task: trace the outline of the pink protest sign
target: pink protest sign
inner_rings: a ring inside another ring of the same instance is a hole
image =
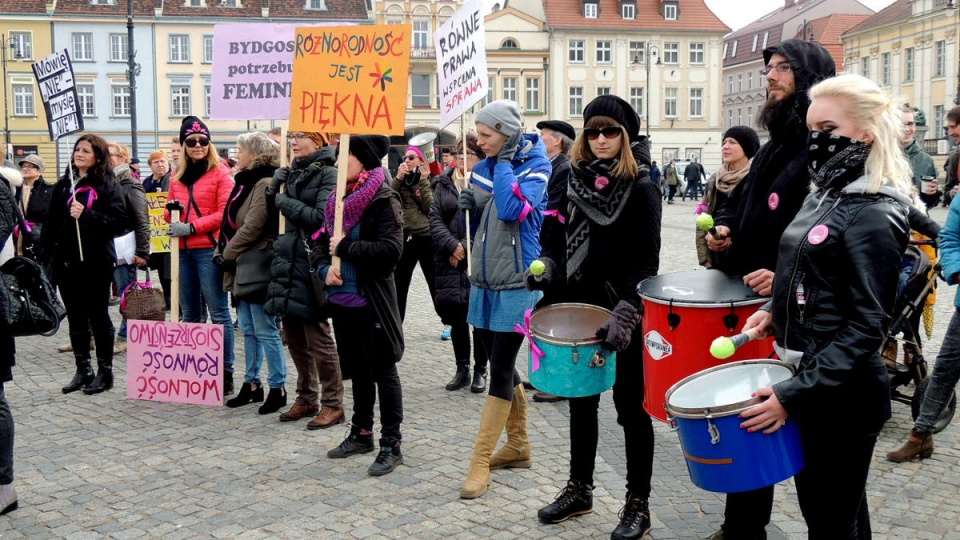
[[[224,330],[222,325],[157,321],[128,320],[127,378],[127,397],[133,399],[219,406],[223,404],[222,381]]]

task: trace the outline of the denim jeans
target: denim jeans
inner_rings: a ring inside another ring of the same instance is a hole
[[[243,382],[260,384],[260,374],[263,357],[266,356],[268,369],[268,387],[278,389],[284,386],[286,375],[286,367],[282,343],[276,317],[264,314],[264,304],[253,304],[238,299],[237,308],[239,325],[244,337],[246,372]]]
[[[183,322],[200,323],[202,314],[202,304],[205,299],[212,324],[220,324],[224,326],[224,372],[232,374],[234,370],[234,329],[229,307],[228,295],[223,289],[223,273],[212,261],[213,248],[180,250],[179,257],[180,280],[179,289]]]
[[[4,386],[0,381],[0,485],[5,485],[13,483],[13,457],[14,435],[14,421],[8,404],[5,398]]]
[[[951,398],[960,378],[960,309],[956,309],[950,321],[942,342],[933,370],[930,375],[922,406],[914,427],[918,430],[933,432],[933,427]]]
[[[114,279],[117,285],[118,295],[122,296],[125,289],[132,283],[136,281],[136,265],[125,264],[117,266],[114,272]],[[127,329],[126,320],[122,318],[117,334],[117,339],[126,340],[127,334]]]

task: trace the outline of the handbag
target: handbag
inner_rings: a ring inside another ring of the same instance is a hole
[[[311,245],[313,242],[310,236],[303,231],[300,232],[303,236],[302,240],[306,251],[309,271],[313,288],[314,296],[319,307],[324,307],[327,303],[328,297],[326,289],[326,285],[319,275],[313,263],[313,249]]]
[[[38,335],[51,336],[58,331],[62,320],[66,317],[66,311],[42,269],[35,261],[25,257],[17,256],[4,263],[0,268],[0,325],[3,333],[17,337]]]
[[[271,246],[264,249],[246,251],[239,254],[236,261],[235,279],[233,293],[238,299],[251,304],[265,304],[267,297],[267,291],[271,278],[270,268],[274,257],[274,251]]]
[[[133,281],[121,294],[120,312],[124,319],[129,320],[166,321],[166,302],[163,291],[153,287],[148,267],[146,274],[146,282]]]

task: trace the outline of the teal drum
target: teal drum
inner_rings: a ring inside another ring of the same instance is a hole
[[[596,331],[610,317],[611,312],[603,308],[587,304],[573,303],[562,303],[553,305],[534,311],[528,320],[526,332],[530,340],[529,371],[530,382],[539,390],[563,397],[581,397],[599,394],[611,388],[615,382],[616,372],[616,353],[602,348],[600,339],[596,337]]]

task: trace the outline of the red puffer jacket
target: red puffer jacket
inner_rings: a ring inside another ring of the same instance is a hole
[[[190,188],[179,180],[170,178],[169,201],[178,200],[184,208],[180,216],[180,221],[194,225],[195,233],[180,239],[180,249],[195,249],[214,248],[219,235],[224,210],[233,187],[234,182],[225,163],[221,162],[219,166],[206,172]],[[164,211],[165,221],[170,222],[170,211]],[[200,211],[198,216],[197,207]]]

